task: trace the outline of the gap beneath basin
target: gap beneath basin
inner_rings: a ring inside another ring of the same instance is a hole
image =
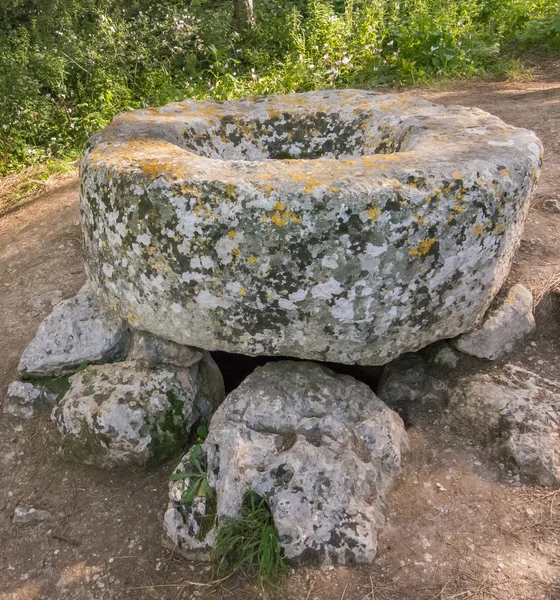
[[[237,388],[242,382],[247,377],[258,367],[263,366],[269,362],[273,362],[285,360],[300,361],[301,359],[290,357],[268,356],[250,356],[219,351],[212,351],[211,355],[220,369],[225,383],[226,395]],[[365,366],[316,361],[311,361],[321,364],[339,374],[349,375],[369,386],[375,394],[384,366]]]

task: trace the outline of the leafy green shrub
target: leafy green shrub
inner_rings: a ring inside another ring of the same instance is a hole
[[[239,571],[250,574],[256,571],[261,579],[281,574],[286,568],[282,558],[279,540],[270,509],[266,500],[254,492],[249,492],[244,496],[240,517],[236,519],[227,519],[219,524],[214,547],[212,553],[212,558],[217,576],[228,574],[235,571]]]
[[[0,0],[0,176],[26,165],[77,154],[93,131],[106,125],[116,112],[190,98],[232,98],[246,95],[302,91],[328,87],[367,86],[376,84],[417,82],[439,77],[465,77],[502,70],[514,54],[526,50],[560,52],[560,2],[551,0],[255,0],[258,26],[241,34],[235,30],[231,0]]]

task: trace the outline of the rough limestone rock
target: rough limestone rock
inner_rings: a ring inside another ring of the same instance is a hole
[[[281,355],[348,363],[385,364],[398,355],[471,330],[478,323],[507,276],[529,206],[528,199],[538,179],[543,149],[534,133],[510,126],[480,109],[438,106],[424,100],[355,90],[343,90],[258,98],[236,102],[189,101],[118,115],[109,127],[91,137],[81,164],[81,205],[86,271],[94,286],[131,325],[185,345],[253,355]]]
[[[210,552],[213,546],[216,534],[217,517],[216,496],[196,496],[191,504],[185,504],[181,502],[181,498],[191,483],[190,478],[182,481],[170,481],[169,488],[169,504],[164,516],[164,529],[165,533],[164,542],[167,546],[177,551],[189,560],[206,561],[210,559]],[[183,473],[196,472],[196,468],[191,462],[192,448],[182,459],[175,469],[173,473]],[[206,449],[204,449],[200,461],[203,468],[208,471]],[[208,478],[214,480],[213,474]]]
[[[127,356],[127,360],[136,360],[150,367],[165,365],[180,369],[187,369],[197,363],[201,389],[208,402],[206,408],[198,406],[202,417],[209,420],[211,416],[225,398],[225,386],[221,372],[215,362],[207,351],[178,344],[171,341],[162,339],[147,332],[133,330]]]
[[[202,391],[202,379],[197,362],[187,369],[177,369],[167,366],[150,368],[140,361],[130,361],[90,367],[70,378],[71,387],[57,407],[53,410],[53,416],[62,437],[62,448],[66,456],[88,464],[107,467],[158,462],[185,446],[191,426],[203,415],[207,415],[209,400]]]
[[[499,456],[513,462],[523,476],[541,485],[560,486],[560,385],[519,367],[509,364],[499,370],[460,379],[453,387],[449,403],[449,422],[460,431],[467,431],[477,439],[495,449]]]
[[[3,406],[3,413],[22,418],[30,418],[34,416],[36,409],[48,406],[52,406],[58,398],[57,394],[51,393],[29,382],[13,381],[8,387]]]
[[[209,435],[203,447],[203,458],[210,486],[216,491],[216,506],[204,499],[193,505],[181,505],[179,498],[190,482],[171,482],[170,487],[170,503],[164,521],[166,532],[180,551],[188,555],[194,551],[199,558],[209,551],[215,532],[210,529],[214,521],[238,516],[244,495],[250,490],[268,499],[286,559],[293,564],[306,562],[369,563],[375,558],[377,543],[377,533],[384,521],[383,504],[388,487],[400,471],[401,451],[407,447],[408,440],[401,419],[381,402],[366,385],[344,375],[337,375],[323,366],[311,363],[282,361],[258,368],[228,397],[212,418]],[[177,469],[191,470],[188,454]]]
[[[385,367],[378,388],[377,393],[380,399],[400,414],[409,416],[409,410],[416,405],[423,405],[429,403],[445,403],[447,399],[450,385],[454,377],[458,375],[457,370],[460,355],[445,343],[439,343],[421,353],[411,353],[403,355]]]
[[[40,324],[36,336],[24,351],[19,364],[19,371],[22,376],[41,375],[57,375],[71,373],[85,361],[89,363],[100,363],[114,360],[123,354],[128,340],[128,329],[120,317],[105,309],[99,301],[97,294],[86,284],[77,295],[56,305],[52,313]]]
[[[522,284],[517,284],[512,287],[504,301],[496,308],[489,311],[485,317],[481,327],[469,333],[464,334],[453,341],[456,348],[462,352],[480,358],[492,360],[502,358],[511,352],[516,346],[530,335],[536,327],[533,315],[533,295]]]

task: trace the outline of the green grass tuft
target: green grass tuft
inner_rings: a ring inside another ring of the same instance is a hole
[[[254,492],[249,492],[244,496],[240,517],[235,519],[227,519],[220,523],[217,534],[212,556],[216,576],[223,576],[238,571],[251,575],[257,573],[260,579],[269,579],[283,573],[286,569],[281,553],[280,543],[268,502]]]

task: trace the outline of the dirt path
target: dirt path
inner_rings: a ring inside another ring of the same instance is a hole
[[[411,428],[412,451],[405,464],[403,476],[389,497],[388,526],[380,541],[379,558],[372,567],[298,570],[282,585],[281,597],[305,600],[441,600],[455,598],[515,600],[560,600],[560,493],[521,485],[501,466],[489,461],[484,452],[438,428],[435,414],[433,426]],[[121,599],[254,598],[267,596],[255,585],[231,579],[216,589],[185,582],[206,582],[211,578],[206,566],[182,561],[161,545],[161,520],[166,502],[166,479],[174,461],[155,470],[101,472],[60,462],[51,443],[49,418],[47,414],[28,423],[0,418],[0,600],[71,599]],[[79,235],[76,181],[72,180],[53,192],[23,205],[0,219],[0,396],[15,375],[19,356],[54,303],[75,293],[84,282]],[[418,92],[435,101],[471,105],[486,109],[510,123],[535,130],[545,144],[545,161],[542,178],[510,280],[521,281],[539,296],[555,274],[560,274],[560,215],[542,210],[543,200],[560,197],[560,64],[548,63],[528,82],[463,84],[450,90]],[[514,356],[513,361],[560,380],[560,304],[556,295],[547,293],[536,312],[538,329],[533,341]],[[11,519],[16,504],[51,510],[55,520],[39,525],[13,525]],[[448,491],[439,492],[436,483],[442,483]]]

